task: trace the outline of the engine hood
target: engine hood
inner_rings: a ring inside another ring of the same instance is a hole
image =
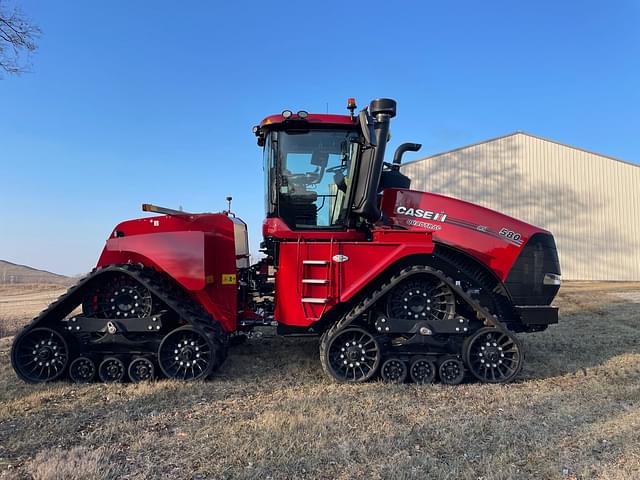
[[[390,224],[412,230],[422,230],[432,232],[434,242],[441,243],[463,251],[473,256],[491,268],[504,281],[525,244],[537,233],[550,234],[546,230],[484,207],[454,198],[436,194],[405,189],[386,189],[383,194],[382,205],[383,214]]]

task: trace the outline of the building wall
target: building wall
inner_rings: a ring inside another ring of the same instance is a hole
[[[403,172],[412,178],[412,188],[456,197],[485,206],[547,229],[555,235],[564,279],[591,280],[640,281],[640,167],[620,161],[522,133],[517,133],[508,136],[408,163],[403,166]]]

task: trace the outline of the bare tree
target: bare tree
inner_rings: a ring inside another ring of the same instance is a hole
[[[3,69],[7,74],[19,74],[27,70],[28,64],[25,62],[23,57],[32,53],[37,49],[37,45],[36,41],[41,32],[37,26],[33,25],[20,9],[14,6],[10,7],[2,0],[0,0],[0,75]]]

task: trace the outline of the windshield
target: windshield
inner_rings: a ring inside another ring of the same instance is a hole
[[[301,132],[278,132],[276,141],[278,211],[281,218],[292,228],[312,228],[342,226],[347,214],[347,200],[349,196],[354,160],[357,154],[358,144],[358,134],[352,131],[338,130],[313,130]]]

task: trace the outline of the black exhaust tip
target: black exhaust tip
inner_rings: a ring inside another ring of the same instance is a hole
[[[371,115],[376,116],[380,114],[385,114],[392,118],[396,116],[396,101],[392,99],[382,98],[371,101],[369,108]]]

